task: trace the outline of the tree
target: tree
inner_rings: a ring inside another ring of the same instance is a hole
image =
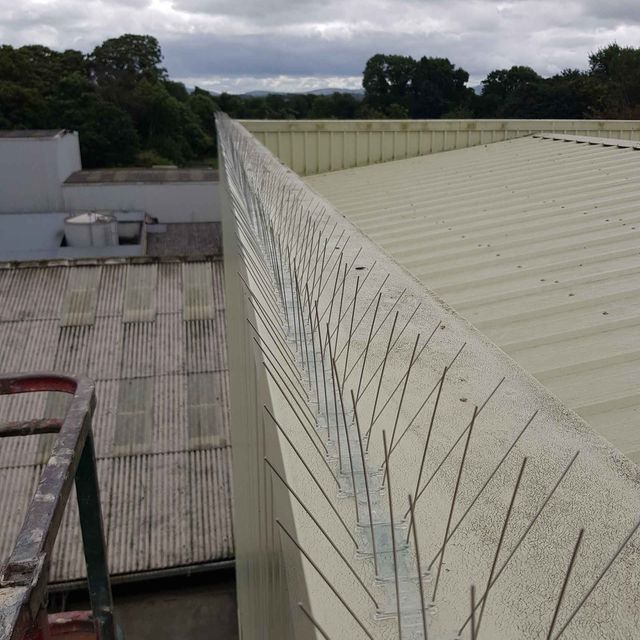
[[[392,104],[408,109],[410,90],[416,66],[416,61],[408,56],[376,54],[367,61],[363,74],[363,86],[365,90],[365,103],[373,109],[384,111]]]
[[[84,165],[88,167],[120,166],[134,163],[141,152],[145,163],[151,158],[162,157],[178,164],[215,155],[214,122],[213,113],[217,107],[212,97],[201,89],[190,93],[182,83],[170,80],[161,65],[162,53],[156,39],[150,36],[125,35],[104,41],[88,56],[73,50],[59,52],[37,45],[15,48],[8,46],[0,46],[0,128],[66,128],[78,130]]]
[[[546,118],[559,118],[572,119],[591,118],[602,112],[606,99],[606,92],[603,85],[592,74],[575,69],[565,69],[561,73],[543,81],[543,88],[540,107],[541,117]]]
[[[195,115],[198,120],[199,124],[204,131],[213,133],[215,129],[215,113],[220,110],[219,106],[215,99],[207,92],[196,87],[194,91],[188,98],[188,103],[190,111]]]
[[[186,103],[189,99],[189,92],[185,85],[181,82],[177,82],[169,80],[164,80],[163,84],[164,84],[166,91],[174,98],[180,102]]]
[[[465,87],[470,75],[463,69],[455,66],[446,58],[422,57],[415,66],[411,80],[411,97],[409,109],[411,118],[440,118],[445,112],[462,107],[470,98],[471,89]]]
[[[631,118],[640,116],[640,48],[622,47],[614,43],[597,51],[589,56],[591,73],[606,89],[607,96],[600,115],[605,117],[622,118]]]
[[[543,80],[532,68],[525,66],[513,66],[509,69],[503,69],[492,71],[482,83],[482,92],[478,107],[480,114],[485,117],[508,117],[519,118],[540,117],[535,114],[536,107],[539,103],[541,98],[541,88]]]
[[[163,58],[159,43],[156,38],[147,35],[143,36],[139,35],[126,34],[119,37],[109,39],[96,47],[88,57],[88,65],[91,77],[98,87],[104,92],[107,98],[125,106],[130,93],[139,83],[144,82],[154,84],[167,79],[167,70],[160,66]]]
[[[365,105],[371,109],[382,113],[388,117],[437,118],[447,111],[462,108],[471,98],[471,90],[465,86],[469,76],[464,69],[456,67],[447,58],[424,57],[417,61],[408,56],[376,54],[367,61],[363,75],[363,86],[365,90]]]
[[[46,108],[46,101],[40,92],[34,89],[22,86],[14,82],[0,82],[0,120],[2,128],[18,129],[45,128]]]
[[[125,166],[134,164],[139,147],[139,141],[137,132],[129,115],[117,106],[103,100],[93,95],[79,111],[80,120],[76,126],[68,127],[79,130],[81,155],[83,166],[87,168],[118,166]]]
[[[335,92],[330,95],[322,95],[314,96],[313,104],[308,112],[307,117],[315,119],[352,119],[356,117],[357,111],[359,106],[359,102],[356,98],[349,94]]]

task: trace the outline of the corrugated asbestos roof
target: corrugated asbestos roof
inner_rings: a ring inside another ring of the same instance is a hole
[[[640,203],[640,153],[630,142],[555,136],[529,137],[451,152],[347,170],[306,178],[308,183],[400,263],[493,340],[635,462],[640,462]]]
[[[217,170],[205,168],[182,169],[166,168],[124,168],[120,169],[107,169],[83,170],[72,173],[66,180],[64,184],[98,184],[103,183],[107,184],[116,183],[149,183],[156,184],[160,183],[191,182],[216,182],[220,179]]]
[[[97,407],[93,423],[111,573],[122,574],[190,565],[233,557],[227,370],[222,263],[217,261],[132,263],[121,261],[93,266],[48,266],[0,270],[0,371],[9,372],[46,370],[85,373],[96,380]],[[51,435],[0,440],[0,565],[12,546],[48,452]],[[52,580],[63,581],[80,578],[84,573],[82,547],[73,497],[53,555]],[[0,397],[0,420],[5,421],[63,414],[64,394],[50,393]]]

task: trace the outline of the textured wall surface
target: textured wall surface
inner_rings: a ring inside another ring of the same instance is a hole
[[[279,159],[300,175],[309,175],[413,157],[511,139],[539,132],[554,132],[640,141],[640,121],[574,120],[442,120],[317,121],[274,121],[246,120],[241,123]]]

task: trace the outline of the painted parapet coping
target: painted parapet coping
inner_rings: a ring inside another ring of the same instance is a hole
[[[231,369],[239,612],[244,637],[311,637],[321,629],[329,638],[422,638],[425,621],[431,638],[470,637],[470,589],[474,588],[484,637],[529,638],[552,636],[583,638],[632,637],[638,628],[637,538],[623,544],[636,525],[640,504],[637,467],[629,463],[502,352],[388,258],[236,124],[223,117],[218,120],[225,195],[225,240]],[[409,494],[415,499],[415,525],[410,528]],[[413,533],[423,562],[418,572]],[[589,591],[612,558],[616,558],[593,590]],[[559,607],[559,596],[570,565],[571,569]]]

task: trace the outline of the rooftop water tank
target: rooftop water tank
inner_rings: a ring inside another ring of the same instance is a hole
[[[67,245],[71,247],[100,247],[117,246],[119,243],[117,219],[113,215],[94,212],[87,212],[85,213],[77,214],[67,217],[64,222],[64,232]]]

